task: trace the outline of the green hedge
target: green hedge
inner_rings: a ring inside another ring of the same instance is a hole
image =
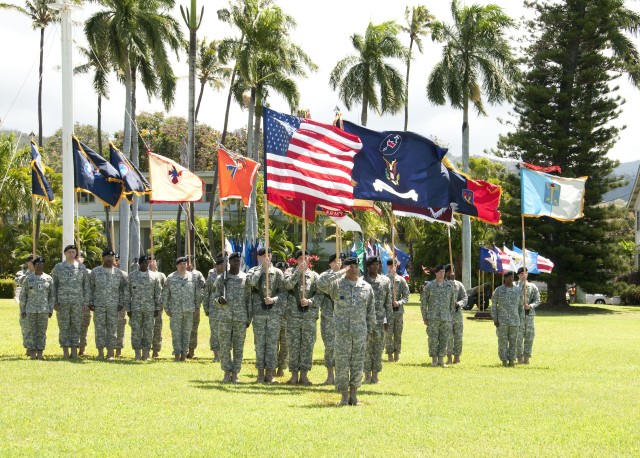
[[[7,299],[11,299],[15,297],[16,291],[16,282],[12,279],[0,279],[0,298]]]

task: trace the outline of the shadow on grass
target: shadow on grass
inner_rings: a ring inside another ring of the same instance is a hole
[[[285,383],[271,384],[257,383],[252,380],[239,383],[230,383],[219,380],[191,380],[190,382],[198,389],[223,391],[228,392],[253,393],[264,393],[268,392],[277,395],[288,395],[297,392],[332,392],[334,387],[326,385],[313,385],[309,386],[297,385],[288,385]]]
[[[545,316],[574,316],[597,315],[608,315],[624,313],[627,312],[624,310],[617,310],[609,308],[605,308],[597,305],[575,305],[564,307],[546,307],[541,305],[539,309],[536,309],[536,315]],[[616,306],[608,306],[612,308]]]

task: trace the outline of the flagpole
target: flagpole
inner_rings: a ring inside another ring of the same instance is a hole
[[[35,199],[32,194],[32,249],[32,253],[35,258],[36,250],[36,206]]]
[[[222,199],[219,199],[220,218],[221,236],[221,250],[223,259],[224,271],[223,294],[223,298],[224,296],[226,300],[226,290],[227,268],[227,263],[228,255],[226,251],[224,232],[223,201]]]
[[[452,257],[452,242],[450,230],[450,226],[448,224],[447,227],[448,237],[449,257],[450,263],[452,271],[455,271],[452,269],[454,269]]]
[[[111,242],[112,244],[111,249],[115,251],[115,232],[113,215],[110,215],[111,236]]]
[[[264,197],[264,209],[265,231],[264,235],[265,239],[265,255],[268,261],[268,265],[265,274],[265,285],[266,289],[265,296],[270,298],[269,289],[269,272],[270,268],[269,249],[269,222],[270,224],[269,215],[269,206],[267,194],[265,192]]]
[[[480,285],[480,270],[478,270],[478,291],[477,295],[478,301],[478,310],[482,310],[481,306]]]
[[[180,205],[184,205],[185,215],[185,236],[187,247],[187,254],[188,264],[195,268],[191,263],[191,251],[190,230],[189,224],[190,222],[189,206],[186,202],[186,206],[184,202]]]
[[[78,203],[78,193],[74,191],[74,209],[75,223],[76,221],[75,227],[75,231],[77,250],[77,254],[80,255],[81,249],[80,237],[79,230],[79,226]]]
[[[525,232],[525,219],[524,215],[521,215],[522,233],[522,245],[523,261],[523,265],[525,272],[529,272],[526,265],[526,252],[525,239],[526,241]],[[523,290],[523,307],[527,306],[526,286],[527,282],[527,276],[525,275],[522,288]]]
[[[340,252],[339,247],[339,235],[340,229],[336,222],[335,226],[336,230],[335,239],[335,244],[336,260],[339,260],[339,256]]]
[[[301,245],[302,251],[302,255],[305,261],[305,265],[307,263],[306,248],[306,203],[303,199],[302,204],[302,241]],[[300,298],[302,301],[305,297],[306,281],[305,283],[306,277],[306,272],[302,274]]]
[[[391,255],[393,263],[392,267],[394,270],[394,274],[392,280],[392,306],[396,301],[396,286],[395,275],[397,275],[396,268],[395,242],[395,215],[392,209],[391,213],[392,245],[391,244],[392,251]]]
[[[151,202],[149,206],[150,226],[150,253],[152,259],[154,255],[154,243],[153,222],[153,205]]]

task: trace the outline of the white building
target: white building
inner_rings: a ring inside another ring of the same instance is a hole
[[[640,270],[640,169],[637,174],[633,188],[627,204],[627,209],[634,211],[635,217],[635,265],[638,270]]]

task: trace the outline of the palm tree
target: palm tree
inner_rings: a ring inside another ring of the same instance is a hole
[[[219,57],[218,52],[219,41],[213,40],[208,42],[206,37],[198,42],[198,47],[196,65],[197,78],[200,84],[199,96],[195,110],[195,118],[197,119],[202,99],[205,86],[208,84],[214,89],[218,91],[222,89],[231,76],[232,69],[224,66]]]
[[[339,88],[339,98],[349,110],[354,103],[362,103],[361,124],[366,127],[369,106],[379,114],[389,113],[394,114],[400,111],[404,103],[405,93],[405,86],[400,72],[394,67],[386,62],[386,59],[395,58],[406,59],[408,54],[407,47],[403,46],[397,36],[400,31],[399,25],[394,21],[389,21],[376,25],[370,22],[364,36],[357,34],[351,35],[351,41],[358,54],[349,56],[339,61],[331,73],[330,80],[330,85],[333,90]],[[380,92],[378,96],[378,86]]]
[[[0,2],[0,9],[11,9],[19,12],[27,16],[32,22],[33,29],[40,29],[39,77],[38,100],[38,146],[42,148],[43,144],[42,139],[43,135],[42,108],[43,69],[43,57],[44,35],[46,27],[51,24],[60,20],[59,11],[50,8],[51,4],[56,3],[56,0],[33,0],[24,2],[24,7],[9,3]],[[80,3],[80,0],[72,0],[72,3]]]
[[[432,40],[444,43],[442,60],[437,63],[429,77],[427,87],[427,94],[430,102],[443,106],[448,98],[452,107],[463,110],[462,137],[462,160],[464,173],[469,171],[469,129],[468,118],[470,101],[479,113],[486,116],[483,100],[483,94],[489,102],[493,104],[511,100],[514,91],[513,82],[517,78],[518,72],[511,47],[505,35],[505,29],[513,26],[514,22],[500,7],[494,4],[483,6],[476,4],[460,9],[457,0],[452,0],[451,9],[454,24],[447,24],[437,21],[432,24]],[[468,289],[471,285],[471,229],[469,216],[463,216],[462,232],[463,236],[463,256],[462,281]]]
[[[137,166],[139,162],[137,149],[131,150],[131,142],[133,78],[139,68],[142,81],[149,95],[158,93],[167,108],[172,104],[175,87],[175,76],[172,70],[167,52],[167,47],[176,52],[182,47],[183,37],[177,22],[169,13],[175,4],[175,0],[94,0],[105,8],[90,17],[85,24],[85,33],[91,46],[96,47],[98,43],[105,43],[109,59],[124,80],[125,86],[125,110],[123,152]],[[128,267],[129,249],[129,205],[120,205],[120,251],[122,264]],[[139,226],[133,221],[135,230],[132,239],[132,247],[139,246]],[[137,208],[137,197],[134,201],[134,213]]]
[[[408,127],[408,112],[410,63],[413,57],[412,52],[413,44],[415,43],[420,53],[423,53],[422,37],[427,35],[431,25],[435,18],[429,11],[426,6],[420,5],[410,8],[407,6],[405,12],[405,18],[407,26],[402,26],[402,31],[409,34],[410,42],[407,58],[407,69],[405,83],[405,106],[404,104],[405,113],[404,130],[407,131]]]

